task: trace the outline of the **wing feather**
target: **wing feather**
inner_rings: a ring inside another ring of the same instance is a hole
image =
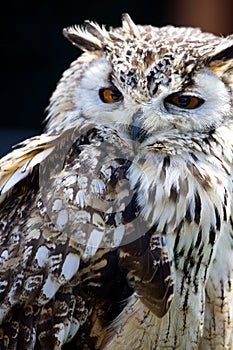
[[[170,276],[169,261],[165,259],[166,247],[159,244],[157,248],[152,241],[154,232],[150,232],[140,214],[141,209],[137,205],[137,186],[131,184],[128,177],[128,171],[134,159],[134,151],[129,140],[120,137],[117,131],[111,128],[88,125],[77,130],[71,129],[61,134],[46,134],[25,141],[22,145],[0,161],[0,175],[1,196],[8,195],[0,209],[1,228],[0,263],[0,291],[2,330],[6,337],[10,337],[9,330],[14,323],[18,334],[16,343],[11,339],[11,346],[17,348],[17,342],[25,344],[26,330],[24,323],[30,324],[30,345],[24,345],[25,350],[38,343],[44,349],[60,349],[65,342],[69,341],[86,321],[92,325],[90,316],[94,301],[96,310],[101,300],[105,300],[104,306],[99,306],[103,318],[96,323],[104,325],[103,319],[111,321],[111,311],[105,310],[114,310],[114,315],[119,314],[130,295],[135,291],[146,305],[157,302],[160,316],[168,310],[172,286],[166,277]],[[139,237],[147,235],[145,253],[138,255],[143,240]],[[137,259],[141,259],[143,267],[149,263],[147,275],[143,277],[142,267],[136,264]],[[158,293],[151,300],[147,298],[147,285]],[[132,251],[135,239],[139,241],[138,252]],[[122,251],[131,254],[131,258],[125,259],[120,256]],[[132,275],[137,282],[131,286],[129,280]],[[33,179],[38,185],[33,187]],[[122,243],[127,247],[121,249]]]
[[[17,145],[20,148],[15,149],[0,160],[0,204],[5,197],[4,195],[15,185],[23,179],[28,176],[32,170],[36,165],[41,163],[45,159],[53,152],[56,145],[60,140],[63,135],[56,133],[50,133],[46,134],[41,134],[40,136],[32,137]]]

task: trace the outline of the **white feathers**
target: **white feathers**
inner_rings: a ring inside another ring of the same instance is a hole
[[[100,247],[100,244],[102,240],[104,235],[104,231],[93,229],[87,242],[85,252],[84,250],[83,257],[85,259],[87,259],[93,256],[97,251]]]
[[[44,304],[46,304],[55,294],[61,285],[61,283],[55,278],[50,274],[49,274],[47,278],[44,282],[40,295],[38,299],[39,303]]]
[[[78,270],[80,262],[80,257],[76,254],[69,253],[66,257],[64,262],[62,266],[62,273],[61,273],[65,280],[65,281],[69,281],[75,274]]]
[[[67,223],[69,218],[68,215],[68,211],[65,209],[63,209],[58,212],[56,223],[56,226],[59,231],[62,231],[65,227]]]
[[[39,247],[36,254],[35,258],[39,267],[44,267],[48,262],[49,252],[50,252],[48,248],[45,246],[43,245]]]

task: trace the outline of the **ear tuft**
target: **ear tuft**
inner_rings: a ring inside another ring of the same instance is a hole
[[[231,59],[233,59],[233,43],[232,46],[228,47],[215,55],[211,58],[211,62],[214,61],[227,61]]]
[[[86,21],[85,21],[83,25],[84,26],[78,27],[80,26],[76,26],[65,28],[63,30],[63,34],[68,40],[72,42],[72,44],[80,48],[81,50],[86,51],[96,51],[103,50],[105,43],[108,38],[108,33],[105,29],[100,27],[99,25],[92,22]]]
[[[96,51],[103,50],[107,47],[111,47],[112,40],[124,41],[123,37],[120,32],[110,30],[110,33],[103,27],[101,27],[96,23],[86,20],[82,26],[76,26],[65,28],[63,30],[63,35],[74,45],[78,47],[84,51]],[[140,34],[138,28],[134,23],[128,14],[122,14],[122,32],[127,33],[136,38],[140,37]]]
[[[140,37],[139,32],[137,25],[134,23],[129,15],[129,14],[126,13],[122,15],[122,28],[124,32],[128,33],[136,38]]]
[[[233,35],[230,35],[224,39],[223,40],[221,44],[217,46],[213,53],[210,57],[210,62],[219,61],[227,61],[233,59]]]
[[[229,35],[219,46],[217,46],[215,51],[213,52],[212,56],[210,56],[208,60],[209,66],[209,68],[213,71],[219,76],[225,76],[225,73],[232,77],[233,63],[233,35]],[[228,80],[230,79],[228,76]]]

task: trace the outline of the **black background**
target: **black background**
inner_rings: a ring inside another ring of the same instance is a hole
[[[62,28],[75,24],[81,24],[87,19],[109,26],[120,26],[122,13],[128,12],[136,24],[151,24],[157,26],[169,24],[184,24],[179,22],[179,9],[177,5],[179,1],[166,0],[158,1],[114,1],[90,1],[64,0],[30,0],[19,1],[15,0],[1,5],[0,31],[1,49],[1,93],[0,106],[1,110],[0,121],[0,155],[6,154],[12,145],[25,138],[42,132],[45,115],[45,109],[48,104],[49,99],[62,73],[81,52],[62,36]]]

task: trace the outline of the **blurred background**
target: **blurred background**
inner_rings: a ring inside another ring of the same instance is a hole
[[[127,12],[137,24],[151,24],[155,26],[160,26],[168,24],[196,26],[200,27],[204,30],[223,35],[233,33],[233,0],[156,0],[152,1],[142,0],[95,1],[91,0],[81,2],[77,0],[12,0],[4,3],[0,13],[1,60],[2,64],[0,105],[1,109],[0,122],[0,157],[8,152],[14,144],[42,132],[44,127],[43,122],[46,115],[45,111],[50,97],[62,73],[81,52],[63,37],[62,28],[75,24],[81,24],[84,20],[88,19],[113,27],[121,25],[121,14]]]

